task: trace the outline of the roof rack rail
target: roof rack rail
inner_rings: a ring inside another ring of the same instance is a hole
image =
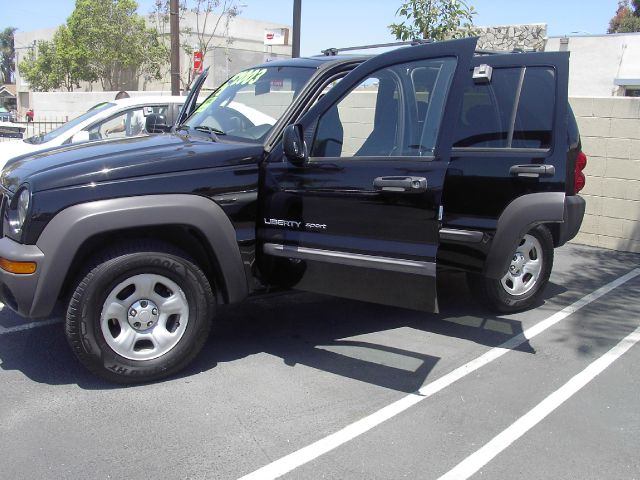
[[[496,50],[478,49],[474,52],[479,55],[494,55],[514,53],[533,53],[539,51],[535,48],[531,49],[515,48],[512,50]]]
[[[339,53],[342,52],[358,50],[379,48],[386,47],[394,47],[399,46],[412,45],[412,46],[425,44],[434,42],[430,39],[415,39],[410,41],[396,42],[389,43],[358,46],[349,47],[341,48],[330,48],[322,50],[321,53],[325,56],[335,56]]]
[[[342,52],[389,47],[405,46],[409,45],[413,46],[426,44],[435,42],[431,39],[414,39],[410,41],[395,42],[389,43],[358,46],[339,48],[330,48],[321,50],[322,55],[327,56],[335,56]],[[539,51],[535,48],[531,49],[515,48],[511,50],[498,50],[478,49],[474,52],[479,55],[494,55],[514,53],[531,53]]]

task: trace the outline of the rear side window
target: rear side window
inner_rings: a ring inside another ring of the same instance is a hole
[[[491,83],[481,84],[475,84],[469,75],[469,82],[464,90],[463,103],[454,147],[497,148],[506,148],[508,144],[509,129],[521,72],[520,68],[508,68],[506,69],[494,69]]]
[[[454,147],[463,148],[532,148],[547,149],[551,146],[555,97],[555,78],[553,69],[543,67],[495,68],[490,83],[475,83],[470,75],[464,91],[463,103],[454,142]]]
[[[547,149],[551,147],[555,101],[555,77],[553,69],[541,67],[528,67],[526,69],[517,112],[513,138],[512,148],[538,148]]]

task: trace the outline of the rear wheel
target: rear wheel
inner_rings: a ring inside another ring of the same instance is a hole
[[[108,253],[78,281],[67,309],[66,324],[67,338],[78,359],[92,372],[108,380],[123,383],[134,383],[155,380],[172,374],[185,367],[196,355],[206,341],[214,306],[212,289],[202,270],[187,256],[167,245],[133,243]]]
[[[523,310],[528,308],[538,301],[549,279],[552,268],[554,252],[553,241],[551,234],[545,226],[538,226],[524,235],[512,256],[508,270],[502,278],[498,280],[489,278],[476,274],[468,274],[468,280],[472,291],[479,300],[486,304],[491,308],[501,312],[514,312]]]

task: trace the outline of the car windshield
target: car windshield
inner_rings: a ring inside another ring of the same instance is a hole
[[[43,135],[40,135],[28,138],[24,140],[26,143],[37,144],[49,142],[77,126],[86,120],[98,114],[107,108],[109,108],[116,105],[113,103],[104,103],[96,106],[91,109],[90,110],[57,128]]]
[[[312,68],[290,67],[274,67],[256,68],[240,72],[229,79],[208,97],[187,120],[183,125],[191,129],[223,136],[227,139],[257,143],[262,142],[272,129],[277,121],[303,88],[316,70]]]

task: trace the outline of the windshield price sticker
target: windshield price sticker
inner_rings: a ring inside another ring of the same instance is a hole
[[[267,73],[267,69],[264,68],[260,69],[253,69],[240,72],[232,77],[197,108],[196,113],[200,113],[206,109],[227,87],[239,85],[240,86],[255,84],[261,77]]]
[[[267,73],[267,69],[264,68],[260,69],[253,69],[244,71],[239,73],[232,77],[228,83],[230,85],[252,85],[256,83],[263,75]]]

